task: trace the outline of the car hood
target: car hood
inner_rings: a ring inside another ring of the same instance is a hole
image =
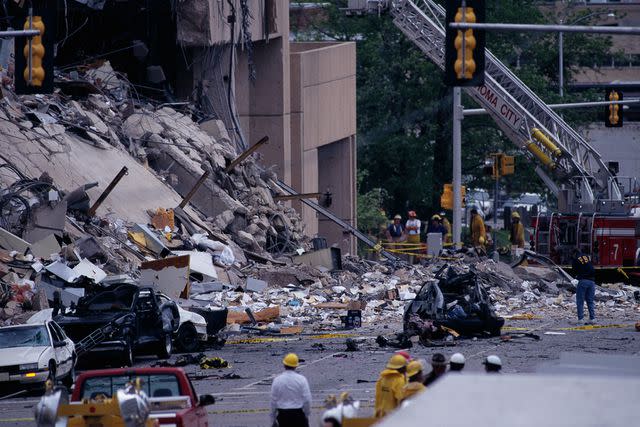
[[[38,362],[40,357],[46,350],[50,348],[49,346],[39,346],[35,347],[22,347],[0,348],[0,366],[4,366],[21,364],[36,363]]]
[[[195,324],[204,325],[206,326],[206,322],[205,318],[201,315],[193,312],[188,311],[177,305],[178,310],[180,318],[180,325],[187,322],[191,322]]]

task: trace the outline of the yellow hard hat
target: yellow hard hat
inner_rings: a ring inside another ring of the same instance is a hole
[[[479,237],[479,242],[480,244],[484,244],[486,240],[484,240],[486,239],[482,236]]]
[[[389,360],[386,366],[386,368],[391,369],[400,369],[406,366],[407,365],[407,361],[405,357],[399,354],[394,354]]]
[[[423,370],[423,367],[421,362],[417,360],[413,360],[407,365],[407,369],[406,373],[407,377],[412,377],[414,376]]]
[[[431,219],[435,220],[439,220],[437,221],[441,220],[441,218],[438,214],[434,214],[431,218]]]
[[[520,216],[519,213],[515,211],[513,213],[512,211],[511,217],[514,218],[518,218],[519,220]]]
[[[283,360],[283,364],[288,367],[295,368],[299,366],[299,360],[298,356],[294,353],[290,353],[285,356]]]
[[[394,219],[402,219],[402,217],[398,214],[394,216]]]

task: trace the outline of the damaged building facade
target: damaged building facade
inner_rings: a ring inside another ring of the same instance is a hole
[[[179,3],[177,11],[177,41],[184,47],[188,60],[193,66],[184,70],[178,78],[177,89],[182,98],[196,92],[202,98],[201,103],[212,107],[215,116],[222,119],[237,147],[245,148],[267,135],[270,143],[259,149],[260,163],[275,172],[280,179],[301,193],[331,193],[324,205],[346,222],[355,225],[356,211],[356,172],[355,43],[294,43],[289,41],[289,2],[282,0],[219,2],[208,0],[194,0]],[[291,205],[301,213],[307,235],[325,237],[329,245],[336,244],[345,252],[354,253],[356,239],[299,201],[293,200]],[[198,199],[192,202],[200,208]],[[203,17],[195,22],[193,16]]]
[[[322,198],[317,201],[347,223],[356,225],[356,172],[355,43],[293,43],[289,41],[289,2],[283,0],[235,1],[191,0],[177,3],[172,7],[169,2],[142,5],[132,2],[70,2],[56,7],[47,4],[46,9],[55,16],[56,86],[69,97],[92,95],[107,91],[118,100],[117,111],[107,112],[113,105],[101,105],[98,111],[88,113],[90,122],[109,121],[103,114],[122,115],[122,130],[106,139],[107,144],[118,139],[136,159],[98,162],[95,168],[87,166],[90,175],[99,172],[94,178],[88,177],[86,182],[108,182],[122,165],[137,161],[157,174],[176,191],[178,197],[185,197],[205,171],[211,173],[189,201],[192,205],[224,230],[235,232],[256,225],[244,208],[233,202],[246,186],[237,183],[243,176],[224,177],[217,169],[226,167],[233,158],[265,136],[270,140],[255,152],[263,181],[282,181],[299,193],[320,193]],[[355,237],[293,197],[282,203],[301,214],[300,231],[293,227],[291,233],[304,232],[305,236],[326,238],[328,245],[338,245],[345,254],[355,252]],[[69,153],[64,161],[81,176],[87,154],[82,152],[87,147],[75,148],[50,142],[46,154]],[[90,87],[76,67],[87,65],[95,87]],[[65,123],[52,123],[46,141],[60,134]],[[266,189],[253,198],[273,203],[271,191]],[[35,175],[48,169],[48,159],[32,159],[43,164],[33,170]],[[24,16],[26,10],[11,4],[10,16]],[[7,153],[25,154],[28,148],[13,146]],[[265,247],[267,236],[258,232],[258,244]],[[69,188],[63,177],[52,177],[63,188]],[[35,1],[35,11],[44,10],[45,3]],[[153,194],[144,190],[143,180],[136,179],[142,193]],[[138,167],[130,165],[129,174],[137,174]],[[22,138],[12,129],[6,132],[12,137]],[[108,134],[106,127],[98,126],[99,134]],[[144,104],[161,106],[143,111]],[[22,26],[21,18],[15,18],[14,27]],[[12,45],[4,43],[3,51]]]

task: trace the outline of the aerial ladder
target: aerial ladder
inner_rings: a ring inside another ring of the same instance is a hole
[[[626,212],[624,200],[618,184],[599,154],[593,147],[530,89],[504,64],[487,49],[485,53],[485,83],[481,86],[464,88],[467,94],[486,110],[506,136],[531,159],[543,164],[536,166],[535,171],[557,198],[559,210],[566,212],[595,212],[611,214],[622,214]],[[347,14],[378,13],[389,12],[393,18],[393,23],[432,61],[444,71],[445,65],[445,8],[431,0],[350,0]]]

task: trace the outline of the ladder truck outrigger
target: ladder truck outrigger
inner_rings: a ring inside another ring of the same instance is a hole
[[[531,246],[536,252],[549,258],[559,265],[570,265],[572,253],[576,248],[592,256],[595,265],[602,271],[618,271],[627,279],[640,272],[640,218],[632,214],[633,207],[638,207],[636,178],[621,178],[613,175],[596,150],[527,86],[499,59],[486,48],[485,55],[484,85],[464,88],[467,94],[486,110],[502,131],[529,159],[537,164],[535,171],[558,200],[558,211],[550,214],[540,214],[532,220]],[[349,0],[345,13],[356,15],[367,13],[390,13],[396,26],[433,62],[445,70],[445,8],[431,0]]]

